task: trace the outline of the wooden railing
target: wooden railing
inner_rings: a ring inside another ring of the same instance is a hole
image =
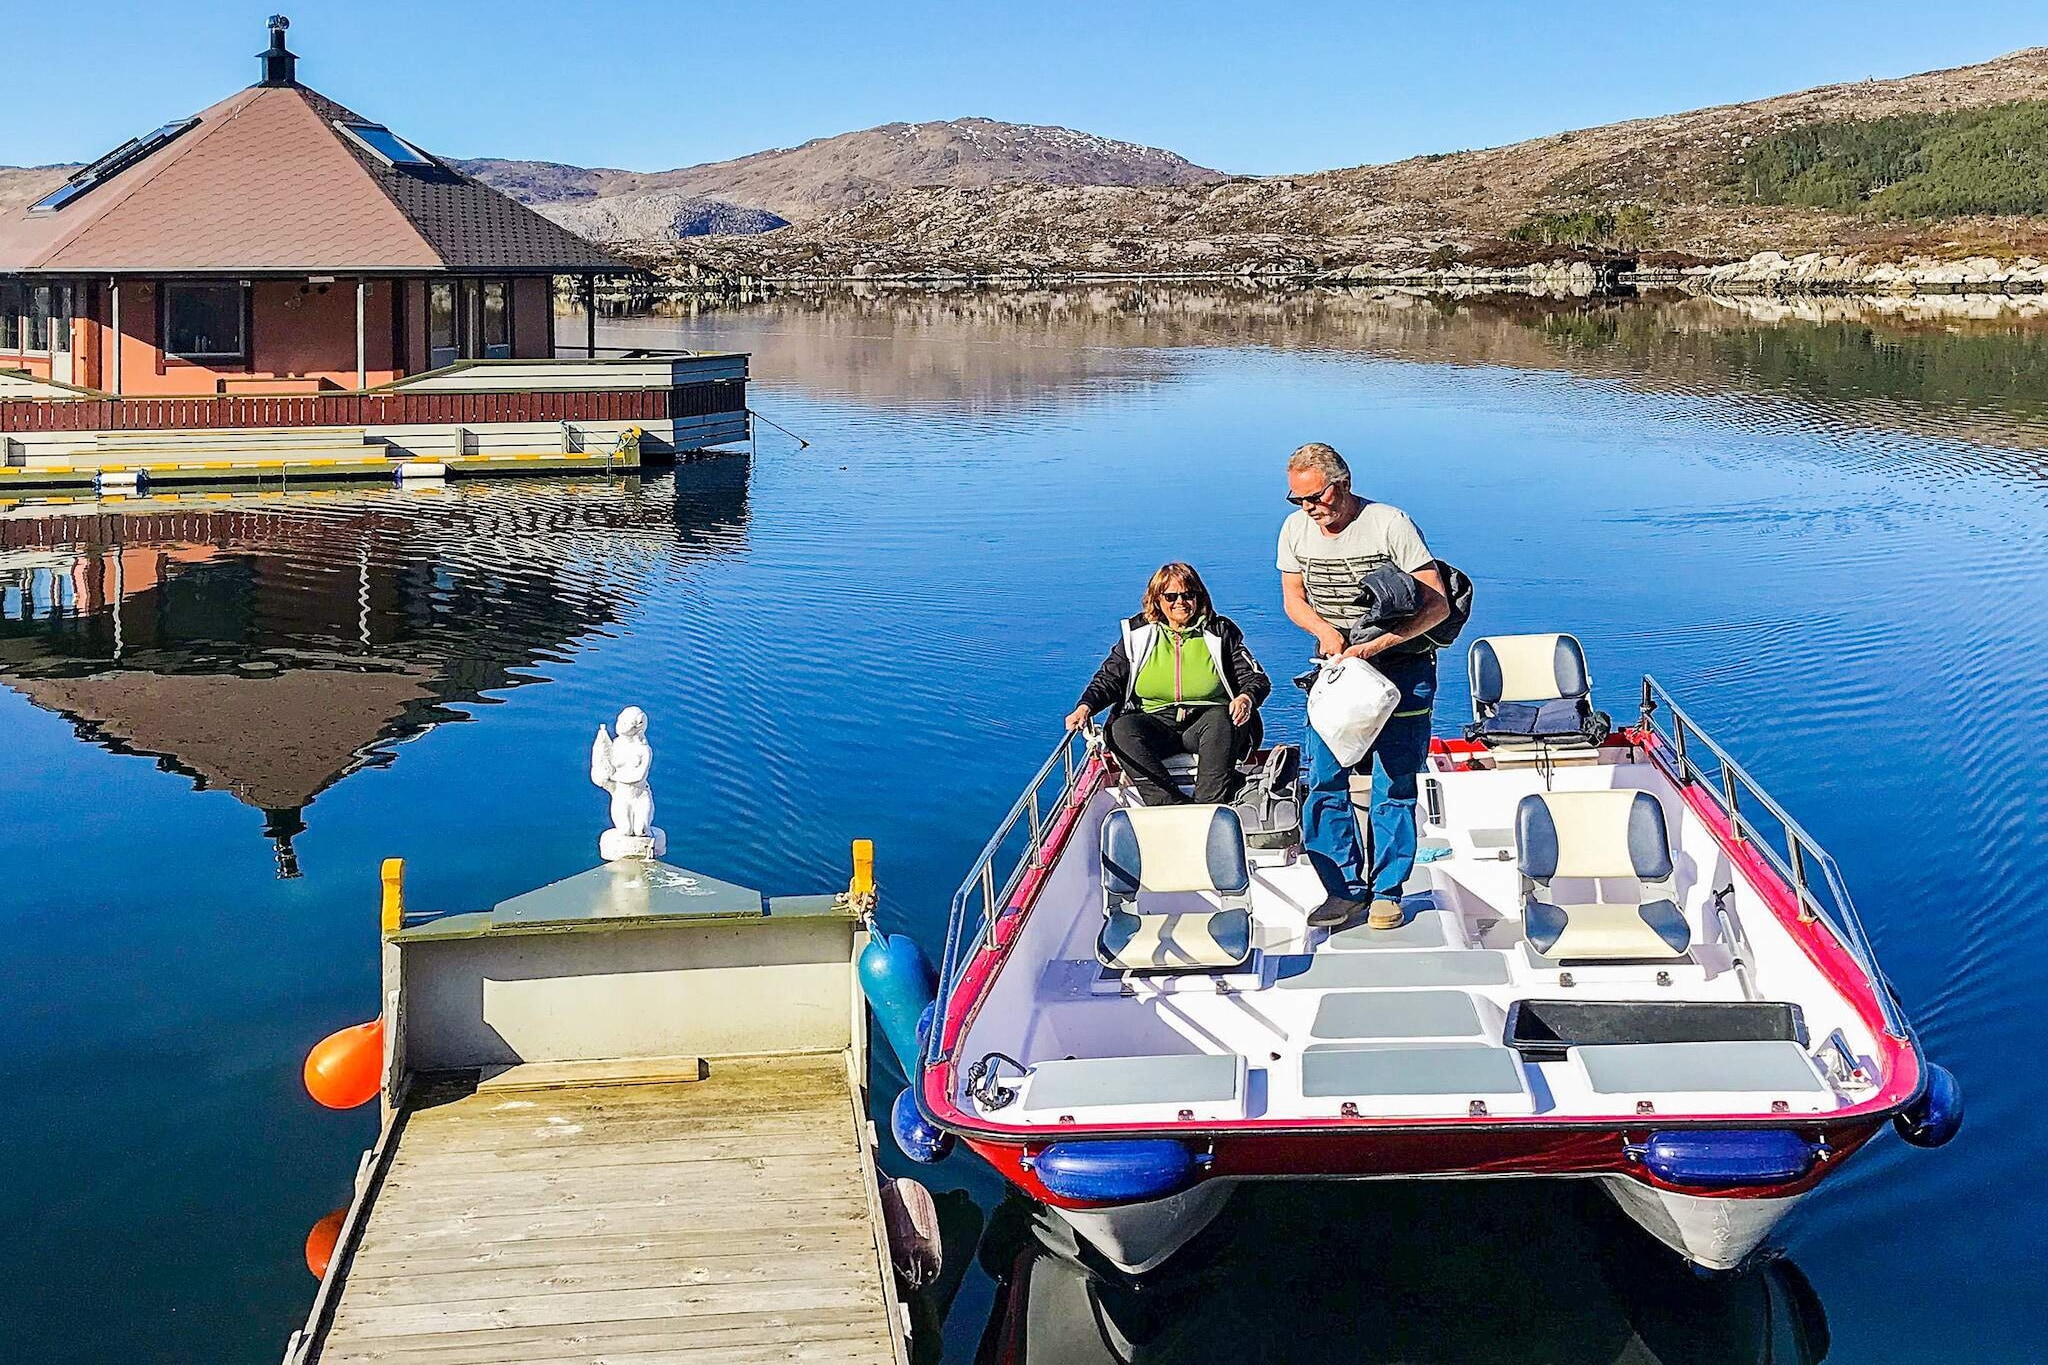
[[[644,422],[742,412],[747,404],[745,380],[726,380],[656,388],[570,390],[543,392],[349,392],[325,394],[35,399],[0,399],[0,430],[8,433],[187,430],[555,422]]]

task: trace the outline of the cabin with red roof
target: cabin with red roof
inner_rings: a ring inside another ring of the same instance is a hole
[[[37,200],[0,218],[0,470],[50,467],[112,450],[116,457],[180,443],[137,433],[211,432],[212,453],[237,445],[224,432],[335,427],[344,453],[354,431],[378,458],[531,455],[532,433],[486,430],[495,426],[563,426],[541,454],[571,454],[577,420],[623,434],[637,422],[657,453],[678,439],[703,445],[745,438],[744,356],[673,368],[643,354],[612,363],[599,358],[588,307],[584,345],[558,356],[554,325],[556,280],[581,280],[587,301],[596,277],[640,275],[639,269],[449,165],[393,130],[299,83],[283,17],[273,17],[257,83],[194,115],[169,121],[86,165]],[[482,391],[492,403],[449,401]],[[67,432],[91,441],[42,439]]]

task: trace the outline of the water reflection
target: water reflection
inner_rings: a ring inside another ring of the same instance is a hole
[[[397,746],[502,691],[534,681],[577,640],[609,629],[656,565],[732,552],[742,544],[747,512],[747,462],[730,457],[647,482],[460,484],[434,491],[351,491],[229,499],[150,499],[126,505],[19,507],[0,515],[0,682],[71,722],[81,737],[117,752],[146,755],[205,789],[224,789],[263,814],[281,877],[299,875],[293,843],[316,796],[356,771],[392,762]]]
[[[1410,361],[1566,372],[1654,392],[1766,400],[1770,419],[1783,423],[1795,401],[1815,428],[1840,422],[2027,453],[1986,458],[2005,472],[2040,478],[2048,445],[2048,299],[1975,296],[1862,299],[1711,298],[1678,294],[1642,299],[1551,300],[1504,293],[1456,297],[1395,290],[1204,288],[1120,285],[1089,288],[898,293],[856,290],[727,306],[712,298],[672,301],[610,325],[622,345],[726,345],[755,352],[754,372],[765,381],[799,380],[805,389],[895,411],[940,405],[950,413],[1015,411],[1167,386],[1188,377],[1192,350],[1254,346],[1293,351],[1337,351]]]
[[[980,1257],[996,1284],[996,1306],[974,1357],[977,1365],[1171,1365],[1181,1362],[1545,1362],[1549,1365],[1612,1365],[1616,1363],[1814,1365],[1829,1353],[1829,1332],[1823,1307],[1805,1275],[1789,1259],[1767,1262],[1738,1276],[1703,1278],[1648,1243],[1590,1186],[1477,1181],[1467,1185],[1253,1185],[1239,1191],[1224,1222],[1166,1269],[1135,1281],[1099,1266],[1060,1223],[1015,1197],[998,1210]]]

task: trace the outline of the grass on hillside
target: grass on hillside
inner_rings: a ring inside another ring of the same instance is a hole
[[[1750,202],[1865,213],[1882,218],[1931,218],[1978,214],[2048,214],[2048,101],[2026,101],[1942,114],[1899,115],[1875,120],[1822,123],[1758,138],[1727,171],[1733,188]]]

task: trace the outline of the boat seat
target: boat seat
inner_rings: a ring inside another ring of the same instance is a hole
[[[1686,956],[1691,943],[1689,927],[1674,897],[1672,856],[1662,807],[1650,792],[1623,790],[1548,792],[1523,796],[1516,811],[1518,862],[1522,885],[1523,932],[1533,950],[1554,962],[1670,960]],[[1568,896],[1560,893],[1560,881],[1579,889]]]
[[[1361,1116],[1469,1115],[1475,1102],[1484,1104],[1488,1114],[1532,1114],[1536,1107],[1520,1057],[1507,1048],[1477,1043],[1446,1042],[1405,1045],[1317,1044],[1302,1053],[1301,1076],[1303,1098],[1354,1103]]]
[[[1019,1096],[1024,1111],[1059,1116],[1109,1109],[1130,1122],[1171,1121],[1183,1110],[1192,1110],[1195,1117],[1205,1119],[1243,1117],[1247,1061],[1241,1054],[1179,1054],[1167,1055],[1051,1060],[1034,1064]]]
[[[1311,1029],[1312,1038],[1360,1040],[1422,1038],[1477,1038],[1485,1031],[1475,999],[1467,992],[1448,990],[1378,991],[1332,991],[1321,999]]]
[[[1241,966],[1251,956],[1250,875],[1244,832],[1234,809],[1217,805],[1117,808],[1104,819],[1101,836],[1101,869],[1105,919],[1097,941],[1098,958],[1110,968],[1139,972],[1204,971]]]
[[[1246,761],[1238,764],[1239,787],[1232,799],[1249,847],[1255,849],[1278,849],[1299,846],[1301,830],[1301,765],[1298,745],[1276,743],[1258,762]],[[1165,757],[1161,764],[1183,797],[1192,798],[1199,771],[1199,758],[1192,754],[1176,754]]]
[[[1580,641],[1567,633],[1488,636],[1474,641],[1467,654],[1474,720],[1466,729],[1467,738],[1492,747],[1534,745],[1549,749],[1594,749],[1611,728],[1610,718],[1592,709],[1590,676]]]

